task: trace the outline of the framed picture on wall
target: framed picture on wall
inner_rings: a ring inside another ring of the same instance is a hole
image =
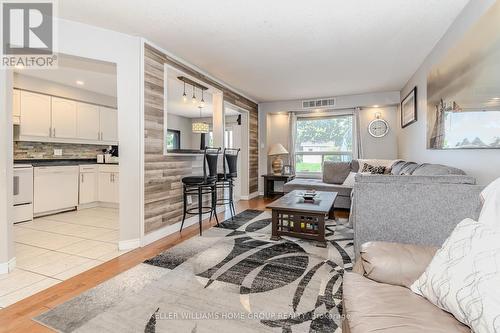
[[[406,127],[417,121],[417,87],[413,87],[415,88],[405,97],[401,103],[401,123],[402,129]]]

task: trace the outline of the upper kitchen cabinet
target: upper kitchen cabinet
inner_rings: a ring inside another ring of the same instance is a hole
[[[117,110],[111,108],[48,95],[35,93],[14,89],[13,115],[16,119],[16,108],[20,109],[19,124],[20,128],[19,141],[29,141],[100,144],[107,145],[118,143]],[[16,102],[16,94],[20,95]]]
[[[51,136],[52,129],[51,122],[51,97],[47,95],[33,93],[25,91],[20,91],[20,110],[21,114],[20,119],[20,136],[31,137],[44,137],[46,138]]]
[[[117,110],[105,107],[100,107],[100,129],[101,133],[100,137],[101,141],[114,142],[118,141],[118,137],[117,114]]]
[[[51,114],[52,120],[52,138],[64,138],[68,139],[77,137],[77,102],[70,100],[56,97],[52,97],[52,110]]]
[[[13,122],[15,125],[19,125],[20,121],[21,111],[21,102],[20,104],[21,97],[21,93],[19,90],[15,89],[13,92]]]
[[[77,136],[79,139],[92,140],[100,140],[100,112],[98,106],[84,103],[77,103]]]

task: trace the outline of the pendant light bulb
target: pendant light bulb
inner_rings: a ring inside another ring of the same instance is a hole
[[[183,102],[187,102],[187,97],[185,87],[185,83],[184,81],[184,85],[183,98],[182,96]]]
[[[200,103],[200,107],[205,107],[204,95],[204,91],[202,89],[202,98]]]
[[[195,104],[196,102],[195,90],[195,86],[193,84],[193,90],[192,103]]]

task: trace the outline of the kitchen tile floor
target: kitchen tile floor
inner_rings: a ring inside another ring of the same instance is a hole
[[[38,218],[31,222],[21,223],[14,226],[16,258],[16,268],[10,274],[0,274],[0,308],[6,307],[20,300],[72,277],[112,259],[126,252],[118,250],[118,209],[98,207],[63,213],[46,217]]]

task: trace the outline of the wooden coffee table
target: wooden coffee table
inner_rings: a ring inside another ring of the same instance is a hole
[[[326,247],[325,232],[325,220],[333,206],[337,196],[337,192],[317,192],[314,202],[307,202],[298,195],[304,192],[295,190],[268,205],[267,208],[272,209],[272,235],[271,240],[280,240],[282,236],[288,236],[305,239],[314,240],[318,242],[318,246]]]

